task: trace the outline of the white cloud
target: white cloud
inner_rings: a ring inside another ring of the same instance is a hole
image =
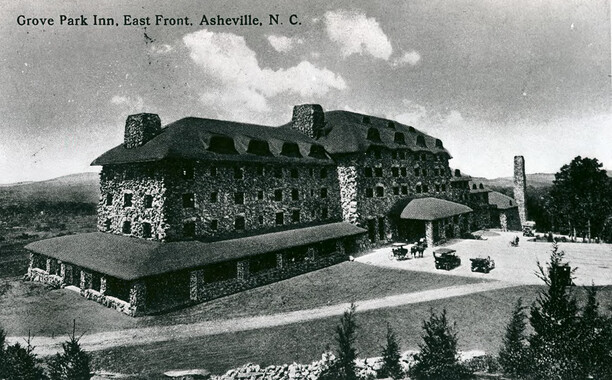
[[[139,96],[134,97],[126,96],[116,95],[111,98],[111,103],[116,105],[121,106],[126,108],[127,112],[132,113],[138,113],[144,111],[144,100]]]
[[[154,54],[158,54],[161,55],[166,54],[170,52],[175,49],[170,45],[168,44],[157,45],[155,44],[150,47],[150,51]]]
[[[282,93],[295,94],[305,97],[324,95],[333,89],[343,90],[347,86],[342,77],[325,68],[319,68],[307,61],[302,61],[298,65],[285,69],[274,70],[267,68],[261,68],[254,51],[247,46],[244,38],[230,33],[216,33],[204,30],[185,35],[182,39],[190,52],[190,57],[203,71],[207,75],[218,81],[219,87],[207,91],[202,94],[202,101],[209,102],[214,102],[213,106],[222,107],[246,107],[251,111],[262,112],[268,110],[267,99]]]
[[[278,52],[286,53],[292,50],[296,44],[302,44],[303,40],[299,38],[291,38],[284,36],[269,35],[267,39],[273,48]]]
[[[326,30],[330,39],[338,44],[344,57],[347,57],[353,54],[368,54],[378,59],[388,60],[391,55],[393,50],[390,42],[388,38],[382,30],[378,22],[373,18],[367,18],[364,13],[353,11],[338,10],[325,12],[325,18]]]
[[[416,51],[413,51],[415,50],[409,52],[405,52],[401,57],[397,58],[392,62],[396,66],[402,66],[406,64],[408,64],[412,66],[416,65],[421,59],[421,58],[420,54]]]

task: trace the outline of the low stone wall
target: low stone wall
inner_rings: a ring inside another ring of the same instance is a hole
[[[85,297],[86,299],[95,301],[109,308],[114,309],[130,316],[137,316],[136,310],[127,302],[111,296],[106,296],[95,290],[91,289],[81,289],[80,292],[81,296]]]
[[[24,277],[24,279],[29,281],[40,282],[51,286],[55,288],[60,288],[64,286],[63,280],[61,276],[49,274],[49,273],[41,269],[37,268],[30,268],[28,272]]]

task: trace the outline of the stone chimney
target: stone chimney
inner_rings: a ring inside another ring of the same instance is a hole
[[[526,186],[525,161],[523,156],[514,156],[514,198],[518,206],[519,216],[522,225],[527,221],[526,204],[525,200]]]
[[[317,104],[305,104],[294,106],[293,111],[292,124],[292,128],[297,130],[306,135],[312,138],[320,137],[325,124],[323,108]]]
[[[129,149],[141,146],[161,132],[161,122],[160,118],[157,114],[145,113],[139,113],[141,114],[130,115],[127,117],[124,136],[124,146]]]

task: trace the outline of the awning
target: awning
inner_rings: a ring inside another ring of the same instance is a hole
[[[200,267],[211,264],[239,259],[269,252],[273,252],[320,242],[362,234],[365,230],[349,223],[331,223],[322,225],[215,242],[188,241],[163,243],[99,232],[58,237],[29,243],[25,248],[34,252],[124,280],[132,280],[187,269]]]
[[[429,198],[420,198],[412,200],[402,211],[400,217],[403,219],[431,221],[441,219],[471,212],[474,211],[470,208],[461,204],[437,198],[427,197]]]

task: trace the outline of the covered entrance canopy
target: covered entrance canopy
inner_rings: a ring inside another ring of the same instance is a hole
[[[400,218],[406,221],[406,226],[405,230],[411,235],[424,233],[428,246],[433,246],[434,242],[443,239],[458,236],[468,231],[469,225],[465,216],[473,211],[471,208],[461,204],[437,198],[428,197],[415,199],[408,203],[401,213]]]

